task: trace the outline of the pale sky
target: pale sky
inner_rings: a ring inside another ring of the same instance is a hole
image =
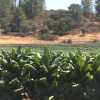
[[[63,9],[67,10],[67,7],[71,6],[69,5],[73,3],[77,4],[81,4],[81,0],[45,0],[46,4],[46,6],[47,10],[54,9],[55,10],[59,9]]]

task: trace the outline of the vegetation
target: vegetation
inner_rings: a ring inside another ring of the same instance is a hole
[[[100,96],[100,79],[99,81],[100,75],[99,69],[100,65],[99,62],[100,58],[100,54],[98,54],[94,52],[91,53],[86,55],[86,54],[81,52],[79,48],[76,53],[69,52],[69,54],[65,56],[62,52],[58,52],[54,53],[46,47],[44,48],[44,52],[40,54],[41,53],[33,53],[30,48],[26,48],[23,52],[20,45],[17,49],[18,50],[12,49],[11,51],[7,52],[3,50],[1,50],[0,61],[0,99],[5,100],[21,100],[24,96],[25,98],[25,92],[29,94],[30,99],[41,100],[49,99],[50,100],[67,100],[65,99],[74,100],[78,99],[85,100],[91,99],[95,100],[99,100]]]
[[[6,32],[9,26],[9,31],[14,32],[20,32],[21,34],[22,30],[24,35],[25,32],[23,30],[24,28],[25,27],[29,27],[25,29],[29,29],[30,22],[31,22],[31,26],[32,26],[30,30],[29,31],[29,33],[36,33],[37,29],[43,34],[46,33],[51,33],[55,35],[59,35],[60,36],[65,35],[70,31],[74,32],[72,31],[75,29],[80,29],[84,27],[85,30],[90,33],[97,32],[99,32],[100,30],[99,25],[90,26],[89,24],[92,23],[97,22],[95,21],[100,22],[100,14],[99,16],[100,11],[99,6],[100,1],[98,0],[95,1],[95,7],[96,13],[93,13],[93,5],[92,0],[81,0],[81,4],[77,4],[71,3],[73,4],[69,5],[68,10],[60,10],[62,9],[57,10],[53,10],[47,11],[46,8],[45,0],[3,0],[3,1],[1,0],[0,7],[0,28],[4,29],[4,32]],[[23,23],[24,21],[25,25],[23,25],[23,29],[20,28],[21,23]],[[25,26],[26,25],[28,26]]]
[[[49,34],[42,34],[44,35],[40,35],[38,38],[41,40],[49,41],[47,40],[51,41],[54,41],[58,39],[58,36],[57,35]]]

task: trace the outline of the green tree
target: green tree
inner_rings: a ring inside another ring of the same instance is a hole
[[[0,0],[0,22],[1,26],[5,31],[5,29],[8,25],[10,23],[10,19],[9,15],[10,11],[11,1],[9,0]]]
[[[92,11],[92,0],[81,0],[82,10],[83,8],[83,14],[86,18],[90,18]]]
[[[16,25],[18,29],[19,32],[19,28],[22,21],[23,22],[25,18],[25,17],[24,13],[20,7],[18,7],[15,9],[14,16],[13,20]]]
[[[24,1],[21,5],[22,8],[25,14],[28,19],[32,19],[36,17],[37,16],[43,16],[44,12],[45,5],[45,1],[43,0],[24,0]]]
[[[82,10],[80,5],[78,4],[72,4],[68,7],[70,14],[71,17],[74,21],[79,22],[82,20]]]

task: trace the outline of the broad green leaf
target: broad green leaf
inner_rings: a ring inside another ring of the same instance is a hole
[[[21,95],[24,91],[24,87],[21,87],[15,90],[13,90],[10,92],[14,95]]]
[[[44,49],[44,53],[42,57],[42,63],[46,64],[44,65],[48,67],[50,64],[52,60],[49,49],[47,48],[49,47],[45,47]]]
[[[21,46],[22,45],[18,46],[17,51],[18,54],[22,53],[21,52]]]
[[[51,100],[55,97],[54,96],[50,96],[50,97],[45,96],[44,99],[45,100]]]
[[[75,71],[73,71],[70,73],[69,80],[73,80],[77,75]]]
[[[49,84],[47,81],[46,77],[41,78],[39,80],[39,84],[40,84],[46,88],[48,88]]]
[[[86,84],[86,89],[88,94],[91,96],[95,96],[95,92],[92,90],[94,89],[92,89],[87,85]]]
[[[37,86],[36,84],[35,86],[35,90],[38,94],[42,94],[46,92],[45,88]]]
[[[70,61],[71,59],[73,63],[76,64],[77,59],[76,58],[73,54],[74,53],[69,52]]]
[[[81,57],[82,55],[82,53],[79,47],[78,49],[78,53]]]
[[[29,48],[25,48],[25,54],[31,53],[31,49]]]
[[[48,92],[54,92],[55,88],[56,90],[58,86],[57,81],[53,81],[53,82],[50,87],[49,89],[50,91]]]
[[[16,78],[11,81],[8,83],[13,87],[15,87],[20,81]]]
[[[12,49],[11,58],[13,60],[17,59],[16,58],[16,53],[15,49]]]
[[[13,77],[14,77],[12,73],[6,70],[5,69],[2,73],[2,77],[5,79],[8,78],[13,79]]]
[[[77,60],[76,67],[79,67],[80,70],[84,65],[84,61],[80,55],[79,55]]]
[[[45,65],[41,65],[40,67],[40,71],[44,74],[42,75],[47,75],[48,73],[48,71]]]
[[[79,82],[83,83],[87,80],[91,78],[90,73],[91,72],[87,72],[84,76],[84,77],[79,80]]]
[[[40,60],[38,56],[36,55],[38,54],[34,54],[34,59],[33,57],[34,61],[33,63],[37,64],[35,65],[38,66],[36,65],[40,66]]]

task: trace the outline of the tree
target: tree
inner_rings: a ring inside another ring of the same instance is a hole
[[[90,18],[92,10],[92,0],[81,0],[82,7],[83,11],[83,14],[86,18]]]
[[[98,3],[95,7],[96,10],[98,15],[100,14],[100,2],[98,2]]]
[[[68,7],[70,14],[70,15],[74,21],[79,22],[82,20],[82,10],[80,5],[78,4],[72,4]]]
[[[10,9],[11,1],[9,0],[0,0],[0,22],[1,26],[5,31],[5,29],[8,25],[10,22],[10,16],[9,18]]]
[[[22,21],[23,22],[25,18],[25,17],[24,13],[20,7],[18,7],[15,9],[14,16],[13,20],[16,25],[18,29],[19,32],[19,28]]]
[[[45,1],[43,0],[24,0],[24,1],[21,5],[22,8],[25,14],[28,19],[32,19],[36,17],[37,16],[43,16],[44,12],[45,5]]]

